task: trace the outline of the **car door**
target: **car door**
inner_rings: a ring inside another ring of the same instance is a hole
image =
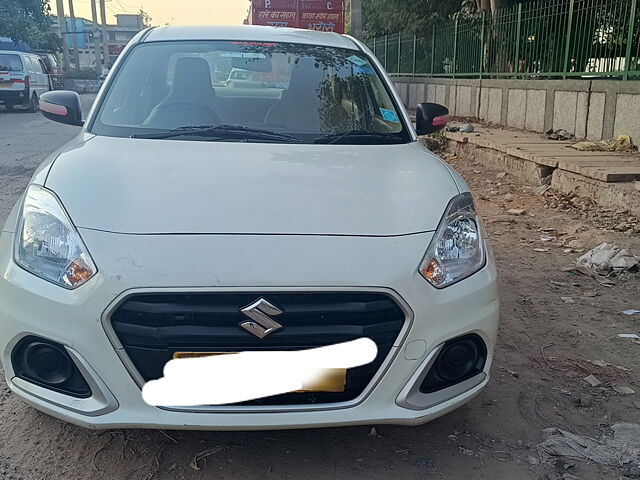
[[[40,59],[36,56],[30,55],[31,64],[32,68],[32,76],[35,81],[32,85],[33,89],[37,92],[38,96],[40,96],[44,93],[49,90],[48,80],[47,80],[45,72],[41,65]]]
[[[50,73],[50,69],[48,69],[43,60],[43,59],[38,56],[37,58],[37,62],[43,78],[43,88],[47,91],[52,91],[52,79]]]

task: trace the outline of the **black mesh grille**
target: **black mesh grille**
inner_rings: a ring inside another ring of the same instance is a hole
[[[293,393],[247,402],[246,405],[284,405],[341,402],[354,399],[362,392],[380,367],[398,336],[405,320],[404,312],[389,296],[377,293],[343,292],[284,293],[271,292],[263,294],[255,293],[142,294],[130,297],[114,313],[111,318],[113,328],[133,364],[145,381],[160,378],[164,366],[176,352],[224,352],[308,349],[368,337],[375,341],[378,347],[378,355],[371,364],[348,370],[345,391],[338,393],[325,392]],[[275,318],[284,328],[261,339],[237,326],[248,319],[240,310],[262,297],[285,312]]]

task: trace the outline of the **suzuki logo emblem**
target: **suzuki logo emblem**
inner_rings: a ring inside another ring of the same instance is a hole
[[[263,298],[261,298],[248,306],[241,309],[241,312],[251,319],[250,321],[241,322],[239,326],[261,339],[272,333],[278,331],[284,327],[270,317],[280,315],[284,312]]]

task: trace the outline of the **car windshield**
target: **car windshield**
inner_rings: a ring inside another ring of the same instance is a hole
[[[0,71],[10,71],[8,72],[17,71],[23,71],[23,65],[20,56],[15,54],[0,54]]]
[[[317,143],[351,143],[368,144],[409,142],[410,138],[398,110],[378,72],[364,52],[311,45],[234,41],[181,41],[148,43],[135,46],[118,69],[90,129],[92,133],[110,136],[144,138],[168,138],[176,140],[214,140],[256,142],[267,141]]]

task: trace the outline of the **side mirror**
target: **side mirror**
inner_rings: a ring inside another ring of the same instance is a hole
[[[61,91],[52,91],[42,94],[39,101],[39,107],[43,115],[47,118],[56,122],[76,126],[83,126],[80,98],[77,92],[60,90]]]
[[[449,120],[449,112],[447,108],[439,104],[431,103],[422,103],[417,106],[416,113],[416,130],[418,135],[425,135],[433,133],[440,130],[445,127]]]

